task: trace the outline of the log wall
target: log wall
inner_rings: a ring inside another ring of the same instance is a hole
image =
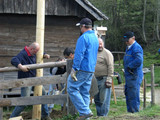
[[[1,27],[0,34],[0,67],[11,66],[10,62],[11,58],[19,53],[24,47],[25,46],[35,41],[36,29],[36,16],[34,15],[26,15],[0,14],[0,29]],[[63,56],[63,50],[67,47],[75,47],[76,42],[79,35],[80,31],[79,27],[76,27],[75,24],[81,20],[77,17],[66,17],[50,16],[46,16],[45,24],[45,28],[44,49],[45,52],[51,55],[51,59],[43,61],[46,62],[54,61],[56,60],[58,56]]]

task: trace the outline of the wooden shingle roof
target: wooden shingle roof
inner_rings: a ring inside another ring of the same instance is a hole
[[[45,3],[45,8],[46,6],[45,13],[47,15],[65,16],[77,16],[80,18],[87,17],[85,16],[92,18],[90,19],[99,20],[108,20],[108,17],[105,15],[95,7],[87,0],[46,0]],[[13,14],[33,14],[33,15],[37,13],[37,0],[0,0],[0,14],[4,13]]]

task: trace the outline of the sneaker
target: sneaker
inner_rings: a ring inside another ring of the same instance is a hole
[[[81,116],[76,120],[83,120],[88,119],[88,118],[93,116],[93,113],[91,111],[89,114],[82,116]]]
[[[44,117],[40,120],[53,120],[49,117],[51,116],[47,116],[45,117]]]

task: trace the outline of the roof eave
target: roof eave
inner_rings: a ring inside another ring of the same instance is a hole
[[[87,13],[88,12],[92,15],[93,15],[95,19],[100,20],[106,20],[110,19],[99,10],[95,7],[87,0],[75,0],[78,4],[82,6],[86,11],[87,9]]]

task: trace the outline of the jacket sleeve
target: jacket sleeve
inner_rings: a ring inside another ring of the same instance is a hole
[[[73,66],[72,66],[74,70],[79,70],[80,68],[81,63],[84,57],[84,56],[86,49],[86,45],[84,36],[81,36],[78,40],[76,46],[74,58],[73,62]]]
[[[128,66],[130,69],[134,69],[140,66],[143,62],[143,52],[142,48],[138,47],[140,48],[136,48],[133,52],[133,54],[134,60],[129,63]]]
[[[111,52],[107,50],[105,50],[106,54],[107,55],[103,55],[105,56],[105,60],[107,65],[107,70],[108,76],[109,76],[113,75],[114,69],[114,60],[113,56]]]
[[[11,64],[16,67],[18,67],[18,64],[21,64],[21,56],[20,58],[21,54],[20,52],[19,54],[11,59]]]

